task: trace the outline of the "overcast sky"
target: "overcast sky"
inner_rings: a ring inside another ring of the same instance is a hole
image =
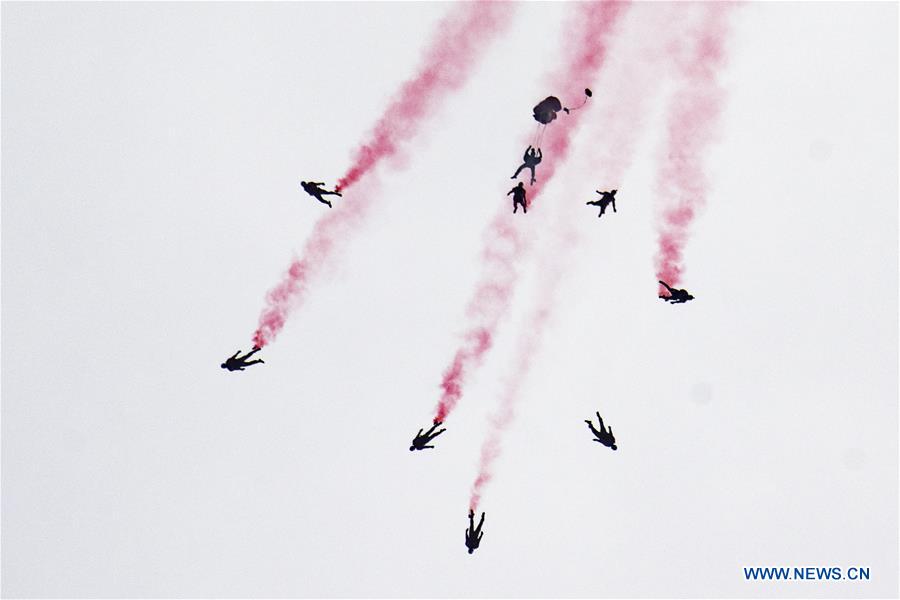
[[[515,346],[546,280],[546,236],[537,236],[496,346],[471,383],[433,451],[409,453],[409,440],[432,416],[441,375],[463,331],[465,306],[479,272],[482,231],[504,197],[533,122],[530,113],[558,65],[566,3],[520,5],[505,35],[489,48],[467,88],[448,97],[404,160],[380,170],[377,208],[263,356],[267,363],[236,374],[218,368],[225,357],[248,345],[265,298],[326,208],[301,192],[299,179],[335,182],[399,85],[410,76],[447,5],[436,3],[4,3],[2,9],[2,594],[7,597],[362,596],[439,597],[874,597],[897,595],[898,532],[898,288],[897,7],[896,3],[747,3],[734,12],[723,81],[728,94],[718,142],[707,155],[711,193],[686,248],[685,285],[698,299],[673,307],[654,297],[656,171],[665,133],[666,83],[651,101],[633,162],[621,182],[600,181],[603,132],[585,115],[569,161],[543,195],[559,216],[570,207],[579,244],[564,267],[552,316],[531,369],[521,372]],[[497,396],[509,376],[526,378],[482,507],[487,513],[482,547],[471,557],[463,544],[469,490]],[[746,582],[743,566],[870,567],[868,582]],[[594,444],[583,422],[597,411],[615,428],[619,451]],[[623,40],[636,40],[660,4],[638,4],[623,23]],[[584,203],[606,186],[619,188],[617,212],[600,219]],[[615,66],[614,48],[609,72],[594,84],[594,112],[628,65]],[[540,207],[522,218],[542,220]]]

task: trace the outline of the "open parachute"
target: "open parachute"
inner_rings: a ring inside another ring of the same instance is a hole
[[[562,109],[562,105],[559,99],[554,96],[550,96],[537,104],[533,109],[534,119],[540,123],[545,125],[548,124],[557,118],[557,112]]]
[[[592,92],[589,88],[585,88],[584,93],[585,96],[581,104],[574,108],[563,107],[561,102],[556,96],[549,96],[533,107],[533,117],[539,124],[532,146],[539,147],[545,126],[554,121],[557,117],[557,113],[561,110],[568,113],[573,110],[577,110],[586,104],[588,98],[592,97]]]

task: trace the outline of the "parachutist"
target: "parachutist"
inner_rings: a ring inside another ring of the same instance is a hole
[[[511,179],[516,179],[520,172],[524,169],[528,168],[531,172],[531,185],[535,184],[535,167],[542,161],[542,153],[540,149],[535,150],[530,144],[523,155],[523,163],[517,170]]]
[[[614,450],[617,450],[613,433],[611,427],[607,428],[604,426],[602,418],[598,411],[597,414],[600,428],[599,431],[594,427],[591,420],[584,420],[595,437],[594,441],[598,442]]]
[[[695,298],[692,295],[684,289],[679,289],[673,288],[663,281],[658,282],[667,289],[669,293],[669,296],[659,295],[660,298],[672,304],[680,303],[684,303]]]
[[[262,348],[254,346],[252,350],[242,357],[239,358],[240,350],[230,357],[223,363],[221,364],[221,368],[231,371],[243,371],[245,367],[260,363],[264,363],[263,359],[258,359],[250,361],[247,360]]]
[[[477,529],[474,525],[474,511],[470,509],[468,516],[469,520],[469,526],[466,531],[465,543],[468,549],[468,553],[471,554],[477,549],[483,536],[482,527],[484,523],[485,515],[483,511]]]
[[[433,448],[435,447],[427,444],[447,429],[441,429],[435,433],[434,430],[443,423],[440,422],[435,422],[429,430],[423,434],[423,430],[421,428],[412,440],[412,444],[409,449],[410,451],[421,450],[428,448]]]
[[[321,196],[325,195],[332,195],[343,196],[339,191],[328,191],[319,187],[325,185],[324,182],[311,182],[301,181],[301,186],[307,193],[315,198],[320,202],[329,206],[332,207],[332,203]]]
[[[507,195],[513,194],[514,215],[515,214],[519,205],[523,206],[523,212],[527,214],[526,193],[523,183],[520,181],[517,186],[508,192]]]
[[[586,205],[600,206],[600,213],[598,214],[598,218],[604,214],[608,206],[611,204],[614,212],[616,212],[615,197],[617,190],[615,189],[610,192],[595,190],[601,197],[600,199],[593,201],[587,202]]]

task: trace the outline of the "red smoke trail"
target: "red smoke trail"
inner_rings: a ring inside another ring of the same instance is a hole
[[[509,18],[512,10],[511,3],[499,2],[464,3],[438,26],[438,36],[428,51],[418,75],[404,84],[397,99],[390,105],[374,128],[370,139],[357,150],[354,162],[335,187],[340,191],[351,186],[385,159],[397,154],[401,144],[408,142],[417,132],[419,124],[425,117],[434,112],[440,94],[460,88],[465,83],[477,57],[481,54],[489,40]]]
[[[553,296],[561,275],[561,271],[549,271],[550,279],[544,289],[536,311],[528,320],[528,327],[523,330],[516,346],[516,370],[506,382],[505,388],[501,394],[499,408],[492,418],[490,431],[481,448],[478,474],[472,487],[469,508],[472,512],[477,510],[482,494],[482,488],[493,479],[492,465],[500,455],[502,434],[512,421],[515,415],[514,410],[525,378],[523,374],[529,371],[550,316],[553,303]]]
[[[687,239],[689,227],[697,211],[704,205],[708,191],[708,183],[703,167],[704,156],[716,136],[716,126],[724,104],[724,93],[717,80],[718,74],[725,62],[724,41],[727,34],[727,18],[733,3],[711,3],[698,7],[703,12],[701,21],[693,32],[684,38],[685,44],[672,46],[671,56],[678,79],[671,103],[668,120],[668,136],[664,158],[657,176],[658,192],[662,203],[656,259],[656,278],[676,287],[680,283],[683,270],[682,253]],[[660,285],[660,294],[668,294]]]
[[[409,143],[446,98],[448,93],[460,89],[466,82],[489,43],[505,28],[514,7],[511,2],[478,2],[456,4],[438,26],[436,36],[425,53],[423,61],[415,77],[405,82],[376,124],[368,142],[361,146],[350,169],[339,181],[337,189],[346,189],[370,172],[386,158],[398,155]],[[273,340],[283,327],[290,311],[298,306],[309,286],[311,280],[334,254],[351,232],[364,220],[375,193],[370,189],[363,194],[347,197],[317,222],[300,259],[295,258],[277,286],[270,290],[253,339],[254,345],[261,348]]]
[[[490,347],[499,322],[507,310],[517,279],[516,264],[521,260],[526,241],[521,229],[514,226],[509,204],[505,202],[486,230],[483,257],[485,268],[468,306],[467,314],[470,324],[464,335],[464,342],[456,351],[450,365],[445,371],[441,383],[442,393],[435,411],[434,422],[443,422],[462,396],[466,378],[472,368],[480,364]],[[551,88],[565,102],[572,102],[583,96],[583,89],[590,86],[603,66],[611,39],[617,25],[628,5],[620,2],[595,2],[577,5],[574,17],[565,29],[568,58],[563,72],[552,79]],[[559,118],[548,126],[538,182],[528,189],[528,207],[532,207],[535,199],[568,156],[572,137],[584,115],[590,111],[590,106]]]
[[[669,40],[679,35],[678,24],[684,11],[675,4],[666,9],[656,8],[663,5],[643,5],[637,9],[648,13],[634,13],[629,24],[637,30],[623,31],[622,36],[628,38],[617,45],[616,54],[600,82],[603,93],[599,95],[591,124],[597,144],[588,153],[588,161],[596,169],[595,180],[601,183],[601,188],[618,188],[632,162],[641,134],[646,128],[649,111],[664,78],[666,62],[660,59]],[[470,509],[476,511],[486,485],[493,479],[493,465],[500,455],[503,434],[512,422],[525,378],[540,347],[544,332],[556,306],[556,298],[562,277],[581,241],[573,222],[586,218],[575,206],[560,206],[556,211],[552,246],[541,254],[542,259],[537,272],[550,275],[541,284],[535,307],[525,321],[515,347],[516,364],[514,373],[510,374],[500,395],[499,407],[491,419],[490,427],[481,449],[478,473],[471,489]]]

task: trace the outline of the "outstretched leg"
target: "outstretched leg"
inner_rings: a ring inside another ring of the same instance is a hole
[[[257,359],[252,361],[246,362],[244,362],[244,366],[248,366],[260,363],[264,363],[265,362],[261,359]]]
[[[533,165],[529,165],[529,168],[531,172],[531,185],[533,185],[534,184],[536,180],[535,175],[535,168]]]
[[[514,215],[517,212],[518,204],[519,203],[514,200]]]
[[[343,195],[339,192],[335,191],[324,191],[323,190],[322,195],[332,195],[341,196]]]
[[[527,165],[523,163],[522,165],[518,167],[518,168],[514,174],[511,178],[512,179],[516,179],[521,171],[525,168],[527,167]]]
[[[330,201],[324,199],[321,194],[316,194],[314,197],[320,202],[329,206],[329,207],[333,207]]]

